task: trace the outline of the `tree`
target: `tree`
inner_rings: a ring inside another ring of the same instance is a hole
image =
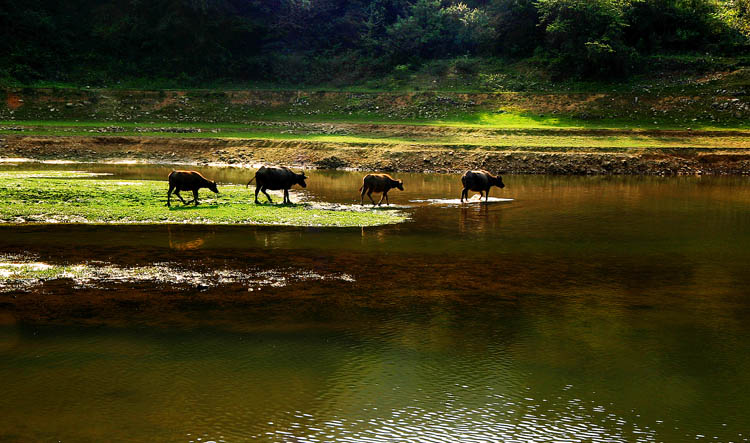
[[[637,0],[632,2],[626,13],[626,19],[628,26],[625,31],[625,41],[642,53],[667,50],[674,51],[691,51],[705,49],[709,45],[718,43],[727,37],[725,33],[726,25],[720,19],[718,3],[714,0]]]
[[[490,36],[487,16],[481,10],[470,8],[461,2],[444,8],[439,0],[417,0],[408,11],[408,15],[400,17],[396,22],[386,28],[387,40],[386,44],[391,48],[390,52],[397,65],[413,57],[424,59],[435,58],[443,58],[451,55],[462,54],[476,51]]]
[[[738,31],[747,38],[749,44],[750,42],[750,0],[726,0],[723,5],[722,15],[724,19],[730,26]]]
[[[493,31],[493,45],[495,53],[516,56],[529,56],[543,41],[544,30],[539,26],[539,14],[534,0],[495,0],[487,8],[490,25]]]
[[[536,4],[540,15],[540,23],[545,32],[545,47],[553,57],[551,67],[560,75],[573,74],[588,77],[597,77],[626,74],[630,67],[630,61],[634,54],[633,50],[623,43],[623,31],[626,26],[624,10],[626,3],[620,0],[538,0]]]

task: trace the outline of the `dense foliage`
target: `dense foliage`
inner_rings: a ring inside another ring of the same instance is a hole
[[[698,51],[723,54],[747,50],[750,36],[750,2],[746,0],[278,0],[70,0],[66,2],[47,0],[5,0],[0,12],[0,79],[27,84],[39,80],[102,84],[128,78],[173,79],[184,85],[206,82],[255,80],[282,83],[324,83],[334,78],[348,83],[386,73],[397,73],[434,60],[463,56],[530,58],[559,77],[600,77],[629,74],[643,55],[679,51]]]

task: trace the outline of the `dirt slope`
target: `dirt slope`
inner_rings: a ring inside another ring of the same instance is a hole
[[[584,148],[573,150],[547,150],[539,147],[527,148],[499,149],[495,147],[398,144],[394,145],[258,140],[246,139],[131,137],[101,136],[97,137],[29,136],[12,135],[0,138],[0,149],[5,158],[22,157],[40,159],[62,159],[88,161],[119,160],[200,164],[217,163],[252,166],[263,164],[280,164],[318,168],[351,168],[365,170],[424,172],[458,172],[475,168],[481,168],[508,173],[551,174],[638,174],[661,175],[684,174],[750,174],[750,152],[745,149],[608,149]]]

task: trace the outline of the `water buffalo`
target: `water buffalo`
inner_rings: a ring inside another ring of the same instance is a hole
[[[198,190],[202,188],[206,188],[218,194],[219,192],[215,181],[210,181],[196,171],[173,170],[168,176],[169,184],[169,189],[167,195],[167,207],[171,206],[170,201],[170,196],[173,191],[183,204],[188,204],[193,201],[197,207],[198,203]],[[193,191],[194,200],[187,202],[180,196],[180,191]]]
[[[461,202],[463,202],[465,197],[468,201],[468,191],[471,190],[480,193],[480,200],[485,192],[485,200],[488,200],[490,188],[494,186],[501,188],[505,186],[500,175],[494,176],[487,171],[483,170],[474,170],[472,171],[468,171],[462,176],[461,180],[464,188],[461,194]]]
[[[384,198],[389,206],[388,198],[387,194],[390,189],[397,188],[403,191],[403,180],[396,180],[387,174],[368,174],[363,179],[363,183],[359,190],[361,193],[361,205],[363,202],[365,192],[375,206],[375,203],[371,196],[373,192],[382,193],[381,199],[377,204],[380,206]]]
[[[255,199],[255,204],[259,204],[258,199],[258,193],[262,191],[272,204],[272,199],[265,190],[284,190],[284,199],[283,203],[291,203],[289,196],[289,190],[293,185],[298,184],[304,189],[306,186],[306,177],[304,173],[297,174],[287,167],[270,167],[262,166],[256,173],[254,177],[247,183],[246,188],[254,180],[256,180]]]

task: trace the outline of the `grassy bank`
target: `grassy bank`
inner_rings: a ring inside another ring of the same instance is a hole
[[[0,221],[7,223],[161,224],[174,223],[260,225],[317,226],[355,227],[379,225],[405,221],[404,214],[391,211],[375,210],[362,210],[350,208],[325,209],[311,203],[292,205],[255,205],[252,191],[236,185],[219,185],[219,196],[204,190],[200,191],[200,206],[184,206],[175,198],[171,208],[165,207],[167,183],[159,181],[133,180],[124,181],[108,180],[95,174],[76,172],[13,171],[0,173]]]
[[[580,150],[585,148],[612,149],[664,148],[739,149],[750,148],[750,131],[730,130],[691,130],[674,131],[639,129],[634,130],[612,129],[500,129],[447,127],[406,127],[402,125],[363,125],[330,123],[323,125],[280,125],[273,127],[230,125],[184,125],[172,127],[163,127],[146,124],[125,123],[105,126],[95,122],[26,122],[7,122],[0,122],[0,134],[32,136],[128,136],[178,138],[208,138],[245,140],[249,142],[268,141],[287,141],[305,143],[347,144],[353,146],[366,146],[381,145],[385,148],[401,146],[460,148],[469,147],[482,147],[502,149],[527,148],[543,148]]]
[[[421,90],[381,92],[329,90],[271,90],[255,89],[233,90],[132,90],[76,88],[0,88],[0,119],[4,125],[40,122],[71,122],[82,128],[95,125],[115,125],[126,131],[130,128],[184,128],[240,130],[254,127],[260,129],[288,123],[317,124],[395,124],[421,126],[491,129],[569,129],[687,130],[750,130],[750,104],[746,98],[750,87],[750,67],[734,67],[727,71],[695,74],[661,87],[658,81],[620,89],[600,87],[584,91],[536,91],[468,92]]]
[[[76,160],[135,160],[163,162],[249,164],[292,164],[322,168],[354,168],[377,171],[458,172],[474,167],[520,173],[581,174],[746,174],[750,143],[750,67],[733,66],[724,72],[695,73],[686,84],[681,77],[664,85],[643,84],[625,90],[467,93],[437,91],[369,92],[310,90],[180,90],[47,89],[21,88],[0,90],[0,144],[5,157]]]

